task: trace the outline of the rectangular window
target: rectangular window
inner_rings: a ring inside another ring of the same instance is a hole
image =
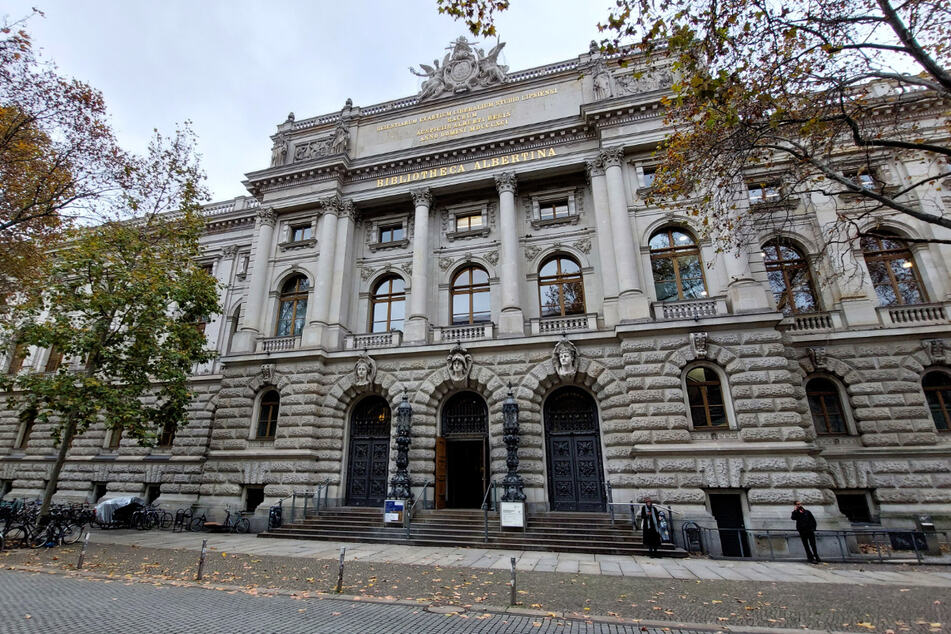
[[[856,493],[836,493],[835,496],[839,510],[848,518],[851,523],[871,523],[873,520],[867,494],[863,492]]]
[[[108,435],[107,448],[113,450],[118,449],[120,445],[121,441],[122,433],[122,429],[123,428],[119,427],[108,430]]]
[[[643,169],[642,184],[641,186],[644,188],[648,188],[652,187],[654,183],[654,179],[656,171],[656,167],[648,167]]]
[[[162,448],[170,448],[172,445],[175,437],[176,427],[174,423],[169,422],[164,425],[159,440],[158,446]]]
[[[35,423],[35,419],[36,413],[31,410],[22,414],[22,424],[21,431],[14,448],[22,450],[27,448]]]
[[[161,493],[161,484],[152,484],[146,486],[145,496],[147,505],[151,505],[160,497]]]
[[[475,213],[473,214],[469,214],[456,216],[456,232],[462,232],[480,230],[484,228],[484,221],[481,213]]]
[[[396,242],[404,239],[404,230],[402,225],[386,225],[379,228],[378,241],[380,243]]]
[[[93,482],[92,503],[95,504],[106,495],[107,491],[107,482]]]
[[[25,344],[20,343],[15,346],[9,363],[7,372],[11,375],[18,373],[21,369],[26,358],[28,350]]]
[[[568,199],[561,199],[543,202],[539,202],[539,216],[541,221],[567,218],[570,214],[570,209]]]
[[[864,169],[844,173],[845,177],[862,188],[868,190],[874,190],[877,186],[877,180],[872,172]]]
[[[257,507],[264,501],[264,486],[245,486],[245,512],[254,512]]]
[[[751,183],[748,186],[750,204],[753,205],[763,203],[778,202],[781,197],[781,191],[778,183]]]
[[[63,353],[55,345],[50,348],[49,356],[46,363],[45,370],[47,373],[54,372],[62,365]]]
[[[290,242],[299,242],[311,239],[312,235],[312,226],[309,224],[303,225],[292,226],[290,229]]]

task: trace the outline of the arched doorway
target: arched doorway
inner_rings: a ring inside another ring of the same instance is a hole
[[[346,504],[354,506],[382,506],[386,496],[390,439],[391,413],[389,405],[385,399],[379,396],[370,396],[359,402],[352,413],[349,435],[349,451]]]
[[[488,444],[488,410],[484,398],[473,392],[460,392],[449,398],[443,407],[441,419],[441,435],[437,438],[436,457],[436,490],[435,495],[437,508],[480,508],[490,478]]]
[[[546,439],[549,499],[550,507],[552,511],[605,511],[605,497],[598,417],[596,404],[591,396],[579,388],[569,386],[560,388],[551,394],[546,401],[543,410]]]

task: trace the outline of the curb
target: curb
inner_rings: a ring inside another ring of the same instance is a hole
[[[708,623],[699,623],[640,619],[602,615],[588,615],[562,611],[546,611],[527,608],[484,605],[480,607],[421,602],[405,599],[351,595],[319,591],[302,591],[277,588],[256,587],[254,596],[276,596],[297,597],[301,599],[336,600],[358,603],[383,604],[417,608],[440,614],[482,613],[556,619],[570,621],[650,628],[662,628],[696,630],[707,632],[734,632],[748,634],[855,634],[833,630],[820,630],[736,625],[719,627]],[[133,582],[147,584],[221,591],[249,593],[249,587],[191,581],[178,581],[129,575],[110,576],[84,570],[69,570],[14,564],[0,566],[0,570],[5,570],[83,578],[88,580]]]

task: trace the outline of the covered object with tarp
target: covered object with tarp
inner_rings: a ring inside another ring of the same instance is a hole
[[[97,522],[101,525],[128,524],[130,522],[132,513],[144,507],[146,504],[144,500],[140,498],[132,496],[127,496],[106,500],[96,505],[95,514]]]

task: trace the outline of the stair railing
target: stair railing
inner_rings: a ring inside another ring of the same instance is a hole
[[[323,505],[326,510],[327,506],[327,498],[329,489],[330,481],[328,480],[318,484],[314,492],[313,497],[315,515],[319,517],[321,508],[321,495],[323,495],[324,499]],[[306,508],[305,510],[305,519],[306,517]]]
[[[615,516],[613,500],[613,489],[611,481],[606,481],[604,485],[611,521],[612,527],[615,523]]]
[[[496,483],[492,480],[487,488],[483,498],[482,507],[484,518],[484,542],[488,543],[489,539],[488,524],[489,502],[488,504],[490,492],[493,492],[493,499],[496,509],[498,508],[497,503],[497,496],[495,495]]]
[[[434,481],[427,481],[422,486],[423,489],[422,496],[416,496],[414,500],[404,512],[404,524],[407,540],[411,539],[411,521],[417,505],[422,499],[424,502],[423,508],[425,509],[427,505],[425,501],[427,498],[427,494],[429,486],[434,486]]]

